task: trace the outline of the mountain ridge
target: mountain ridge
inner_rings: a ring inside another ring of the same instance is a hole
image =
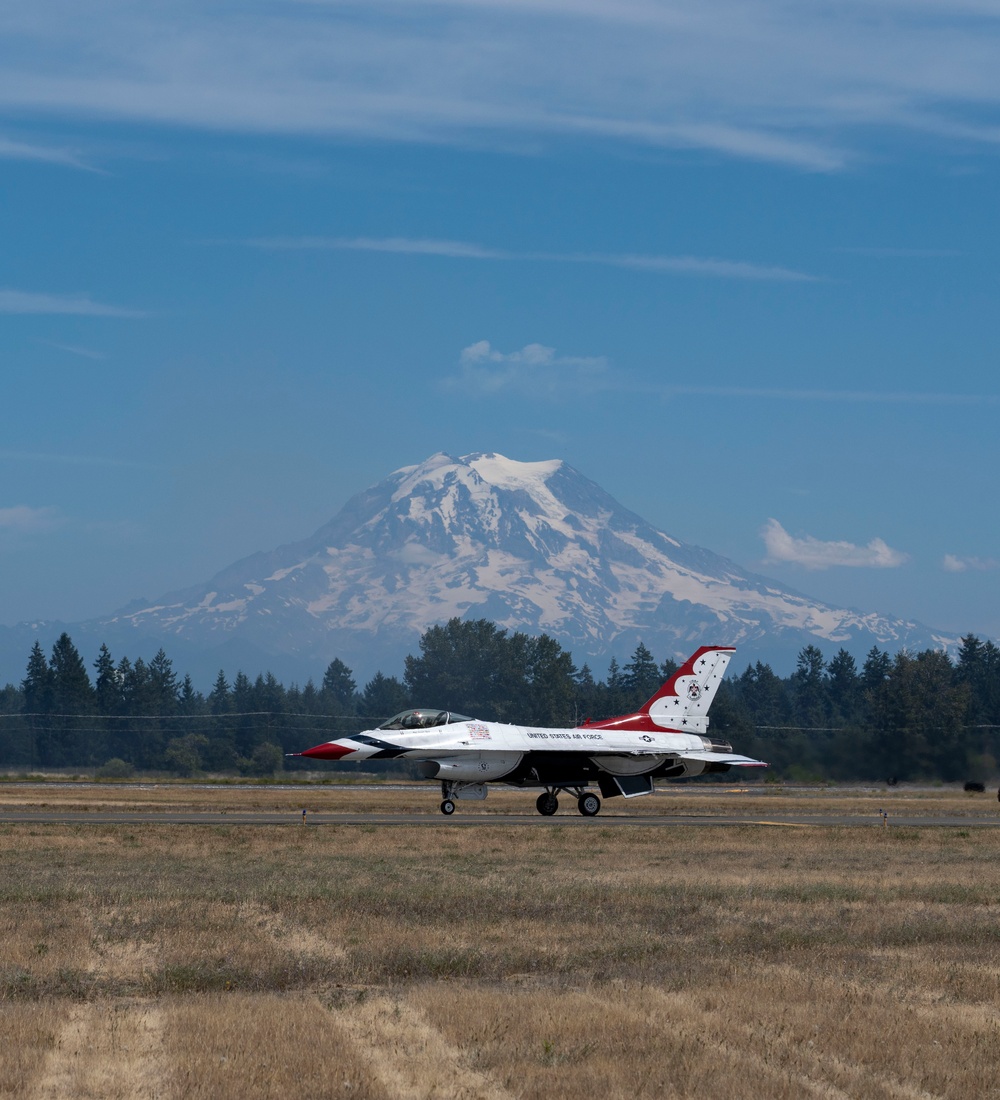
[[[78,625],[75,630],[121,645],[142,639],[196,651],[245,648],[312,676],[336,655],[362,673],[395,670],[428,627],[453,617],[491,619],[503,628],[552,635],[581,662],[628,656],[641,639],[657,656],[677,659],[705,640],[736,645],[749,658],[781,654],[790,662],[805,643],[847,649],[860,656],[874,645],[889,649],[954,646],[958,639],[913,621],[825,604],[703,548],[679,541],[620,504],[601,487],[563,461],[519,462],[489,451],[456,458],[440,451],[419,464],[403,467],[351,498],[332,519],[306,538],[245,557],[219,571],[209,581],[170,592],[153,601],[134,601],[110,615]]]

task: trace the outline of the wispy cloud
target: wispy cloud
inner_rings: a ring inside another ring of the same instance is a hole
[[[995,405],[1000,403],[1000,394],[931,393],[927,392],[799,389],[787,388],[666,386],[659,391],[664,397],[693,396],[745,399],[764,399],[788,401],[953,406]]]
[[[29,534],[47,532],[59,526],[61,521],[55,509],[50,507],[34,508],[22,505],[0,509],[0,532],[19,534]]]
[[[822,541],[811,536],[795,537],[789,534],[777,520],[770,518],[760,531],[767,551],[766,563],[794,563],[812,571],[838,566],[846,567],[895,568],[905,563],[909,556],[888,546],[881,538],[874,538],[864,547],[845,541]]]
[[[99,172],[100,170],[82,160],[78,154],[68,149],[32,144],[13,140],[0,136],[0,159],[29,161],[47,163],[60,166],[69,167],[91,172]]]
[[[39,343],[45,346],[77,356],[96,361],[104,361],[107,357],[105,354],[85,347],[46,340],[40,340]]]
[[[757,281],[816,282],[819,277],[781,266],[703,257],[622,253],[563,253],[543,251],[514,251],[485,246],[475,242],[444,239],[392,237],[382,238],[353,238],[306,236],[257,238],[245,241],[248,246],[277,251],[362,251],[439,257],[451,259],[598,265],[656,273]]]
[[[518,351],[504,353],[497,350],[487,341],[483,340],[463,349],[460,360],[460,374],[444,381],[445,388],[460,389],[479,396],[495,395],[502,392],[552,397],[569,392],[593,392],[607,387],[607,360],[603,357],[582,357],[557,354],[555,349],[536,343],[526,345]]]
[[[751,125],[745,126],[715,122],[697,122],[675,124],[575,115],[557,115],[549,117],[540,116],[534,121],[537,128],[590,134],[628,140],[632,142],[665,148],[706,150],[744,159],[777,163],[811,172],[828,172],[840,170],[852,159],[850,154],[837,146]]]
[[[812,282],[820,281],[820,277],[780,266],[688,256],[628,255],[597,255],[557,257],[571,262],[598,263],[644,271],[763,281]]]
[[[139,460],[125,459],[96,455],[79,455],[49,452],[35,452],[10,449],[0,449],[0,460],[24,463],[38,463],[81,466],[89,466],[154,470],[167,468],[160,465]]]
[[[900,259],[923,259],[956,258],[964,255],[960,250],[939,248],[891,247],[842,247],[832,250],[839,253],[862,256],[873,258]]]
[[[248,10],[183,0],[168,4],[69,4],[62,0],[37,0],[4,13],[4,31],[17,45],[0,74],[0,105],[22,113],[44,111],[50,117],[101,118],[240,132],[339,134],[361,139],[509,144],[511,137],[569,137],[680,149],[775,163],[806,171],[837,171],[889,134],[943,148],[990,146],[1000,141],[1000,128],[985,122],[1000,104],[1000,70],[996,64],[1000,27],[995,3],[900,0],[892,3],[790,4],[774,0],[695,0],[600,2],[596,0],[453,0],[260,4]],[[72,164],[74,153],[43,150],[40,157]],[[12,142],[11,155],[36,155],[24,143]]]
[[[348,238],[306,236],[302,237],[279,237],[250,239],[245,243],[252,247],[281,251],[355,251],[434,256],[459,259],[506,260],[518,258],[516,254],[504,250],[488,248],[475,243],[443,239],[390,237],[386,238],[370,238],[366,237]]]
[[[149,316],[146,312],[95,301],[85,294],[60,295],[56,294],[27,292],[13,289],[0,289],[0,314],[51,314],[125,318],[141,318]]]
[[[963,557],[947,553],[942,560],[942,567],[946,572],[959,573],[970,571],[985,572],[1000,569],[1000,561],[991,558]]]

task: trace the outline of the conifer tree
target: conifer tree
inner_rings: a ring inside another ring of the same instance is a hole
[[[68,634],[63,632],[54,645],[50,661],[50,667],[52,676],[53,708],[56,712],[64,714],[87,714],[93,709],[94,693],[84,662]]]
[[[511,650],[524,644],[520,641],[509,641],[504,630],[485,619],[464,621],[456,617],[444,624],[430,627],[419,641],[420,655],[408,655],[405,661],[404,683],[413,705],[437,707],[492,720],[511,720],[518,686],[511,681]]]
[[[622,670],[623,689],[625,694],[624,709],[628,711],[635,710],[650,698],[660,686],[662,682],[659,669],[651,653],[643,643],[639,642],[629,661]]]
[[[39,642],[37,640],[31,649],[24,679],[21,684],[24,700],[24,713],[29,714],[45,714],[52,710],[53,696],[53,677],[47,660]]]
[[[328,665],[322,681],[321,692],[324,698],[324,705],[331,708],[335,714],[353,714],[356,709],[356,684],[351,669],[337,657]]]
[[[195,690],[190,674],[185,674],[180,689],[178,699],[178,708],[180,713],[187,715],[193,715],[202,710],[204,700],[200,693]]]
[[[827,665],[827,686],[831,706],[838,721],[848,724],[856,722],[859,718],[860,684],[855,659],[846,649],[841,648],[836,655]]]
[[[259,675],[254,685],[254,708],[275,715],[281,714],[285,708],[285,691],[272,672],[268,672],[264,675]]]
[[[307,681],[301,692],[300,699],[301,710],[306,714],[313,715],[320,713],[322,709],[320,700],[320,696],[312,679],[310,677]]]
[[[667,658],[660,665],[660,677],[661,683],[665,682],[671,678],[680,668],[679,664],[674,660]]]
[[[232,692],[233,705],[237,713],[245,714],[254,708],[252,698],[253,686],[248,676],[239,669],[233,683]]]
[[[240,760],[236,747],[235,732],[236,726],[235,719],[227,717],[235,708],[234,701],[224,671],[220,669],[207,700],[207,705],[212,717],[211,729],[213,734],[209,747],[205,753],[206,766],[214,770],[229,770],[235,768]]]
[[[602,690],[603,699],[600,709],[601,713],[595,717],[605,718],[620,715],[628,709],[625,704],[624,678],[616,657],[612,656],[609,661],[608,674]]]
[[[599,709],[599,689],[588,663],[584,663],[574,677],[574,688],[575,724],[580,724],[595,717]]]
[[[155,708],[154,702],[151,698],[149,667],[140,656],[131,663],[127,657],[118,662],[122,680],[123,703],[125,712],[131,715],[148,715],[154,712]]]
[[[96,675],[95,682],[95,696],[98,713],[105,716],[116,715],[121,712],[123,700],[121,678],[106,644],[102,644],[94,666]]]
[[[575,670],[570,653],[562,648],[557,641],[546,634],[527,640],[527,665],[526,669],[527,691],[527,712],[524,718],[533,724],[545,726],[567,726],[575,724],[574,691],[574,676]]]
[[[148,684],[149,700],[154,712],[160,715],[170,715],[176,710],[178,699],[178,689],[177,678],[170,659],[161,647],[148,665]]]
[[[386,677],[380,670],[366,685],[362,693],[361,706],[363,714],[367,718],[380,721],[391,717],[407,707],[407,696],[404,686],[394,677]]]
[[[877,646],[873,646],[867,655],[862,670],[862,686],[865,691],[872,691],[882,687],[888,679],[892,668],[892,661],[887,652],[879,650]]]
[[[225,676],[224,671],[220,669],[208,698],[208,702],[211,713],[217,715],[227,713],[232,710],[232,702],[229,685]]]
[[[87,764],[98,763],[101,746],[98,742],[92,721],[85,721],[83,717],[92,714],[95,706],[94,691],[84,662],[68,634],[64,631],[54,644],[50,660],[52,687],[52,716],[49,720],[46,737],[39,741],[45,761],[51,765],[59,766],[71,763],[74,759]]]
[[[29,742],[27,755],[31,766],[46,762],[40,756],[45,747],[40,741],[46,736],[44,731],[46,727],[53,700],[52,675],[48,662],[39,642],[36,640],[30,652],[25,677],[21,684],[21,690],[23,698],[23,711],[26,716]]]
[[[792,680],[795,719],[804,730],[827,725],[827,705],[824,677],[824,661],[822,653],[816,645],[807,645],[800,652],[797,659],[797,668]]]
[[[889,694],[888,685],[892,664],[889,654],[873,646],[867,655],[861,674],[861,682],[864,720],[868,728],[873,748],[873,758],[886,778],[895,775],[894,757],[891,746],[891,735],[889,729]]]

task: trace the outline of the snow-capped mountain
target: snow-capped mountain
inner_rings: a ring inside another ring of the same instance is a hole
[[[641,639],[659,659],[682,656],[707,641],[739,645],[739,659],[767,659],[788,672],[797,650],[815,642],[830,656],[842,645],[860,656],[874,644],[890,649],[952,645],[956,640],[915,623],[825,605],[740,567],[710,551],[676,541],[620,505],[600,487],[560,460],[524,463],[491,453],[456,458],[438,453],[419,465],[403,468],[352,499],[332,521],[309,538],[238,562],[203,585],[132,606],[86,627],[88,632],[127,646],[129,639],[156,639],[172,655],[200,650],[259,654],[261,667],[297,668],[300,681],[338,655],[364,677],[378,668],[395,675],[424,630],[453,616],[491,619],[506,628],[553,635],[581,661],[614,655],[627,658]],[[233,665],[219,655],[213,667]]]

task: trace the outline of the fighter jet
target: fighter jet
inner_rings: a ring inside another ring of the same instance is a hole
[[[598,814],[602,800],[587,787],[595,784],[604,798],[635,797],[652,793],[655,779],[675,779],[728,771],[732,766],[767,767],[764,762],[733,753],[731,744],[707,737],[709,721],[707,713],[734,652],[734,647],[700,647],[636,713],[570,728],[538,728],[485,721],[444,710],[417,708],[401,712],[375,729],[329,741],[294,755],[327,760],[405,759],[414,761],[421,777],[441,780],[441,813],[454,814],[456,800],[485,800],[489,782],[498,781],[521,788],[544,788],[535,803],[539,814],[550,816],[558,810],[558,794],[564,792],[576,799],[578,811],[588,817]]]

